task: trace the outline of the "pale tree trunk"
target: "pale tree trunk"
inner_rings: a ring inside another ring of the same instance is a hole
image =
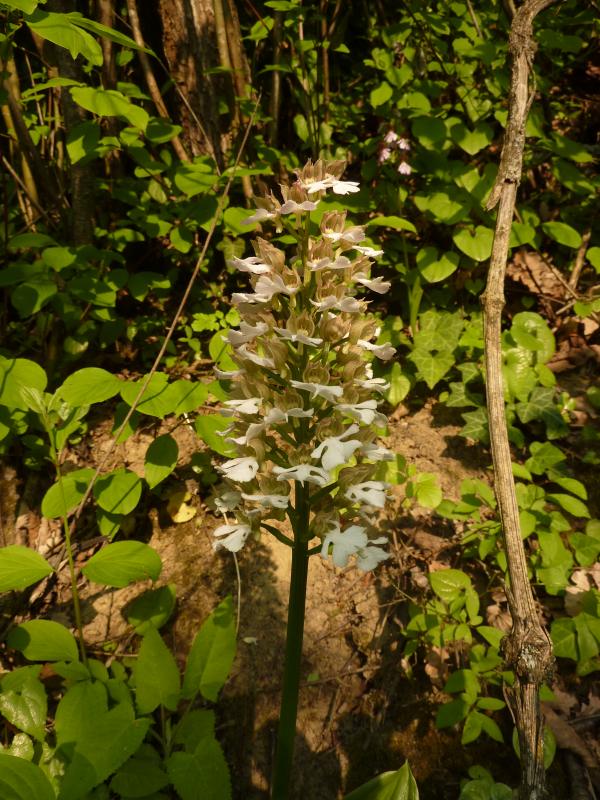
[[[501,338],[502,311],[504,306],[504,283],[511,227],[518,187],[521,178],[527,114],[534,98],[530,75],[535,51],[533,22],[537,14],[558,0],[527,0],[514,15],[509,42],[512,64],[508,119],[497,179],[486,207],[490,210],[498,205],[495,233],[486,288],[483,297],[487,403],[496,492],[511,585],[506,588],[513,627],[503,643],[505,659],[514,673],[514,685],[504,690],[518,733],[522,771],[519,800],[542,800],[545,794],[544,749],[544,722],[540,706],[539,693],[542,684],[551,677],[554,665],[551,640],[541,624],[528,574],[509,446],[503,388]]]

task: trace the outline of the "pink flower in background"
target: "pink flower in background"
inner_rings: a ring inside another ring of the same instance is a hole
[[[401,162],[399,165],[397,170],[399,174],[409,176],[412,172],[412,168],[408,162]]]

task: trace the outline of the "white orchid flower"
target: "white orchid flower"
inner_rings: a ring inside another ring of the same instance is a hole
[[[386,492],[390,485],[381,481],[368,481],[354,485],[346,490],[346,496],[353,502],[381,508],[385,508],[386,498]]]
[[[310,337],[300,332],[292,332],[283,328],[274,327],[274,331],[283,339],[296,343],[297,342],[309,345],[316,346],[322,344],[323,340],[322,338],[314,337]]]
[[[377,401],[373,399],[356,404],[337,404],[336,408],[356,420],[366,425],[370,425],[375,422],[378,427],[384,427],[387,423],[387,418],[382,414],[377,411]]]
[[[273,212],[263,208],[257,208],[254,214],[246,219],[242,220],[242,224],[247,225],[253,224],[258,222],[262,222],[269,219],[273,219],[277,216],[277,212]]]
[[[214,503],[217,509],[222,513],[231,512],[239,505],[241,499],[241,495],[238,491],[230,490],[225,492],[214,498]]]
[[[246,303],[250,304],[259,303],[266,303],[270,298],[267,296],[259,295],[255,293],[246,293],[234,292],[231,296],[231,300],[234,305],[238,305]]]
[[[387,343],[380,345],[374,344],[365,340],[358,340],[357,344],[372,352],[378,358],[385,361],[389,360],[394,356],[396,351],[394,347]]]
[[[370,391],[375,391],[381,394],[385,393],[389,388],[390,384],[383,378],[372,378],[372,377],[366,380],[357,381],[358,385],[362,388],[366,389]]]
[[[313,408],[304,409],[302,408],[296,407],[287,410],[286,413],[287,417],[300,418],[311,418],[315,412]]]
[[[289,503],[289,499],[288,495],[274,494],[265,495],[261,494],[250,494],[242,493],[242,498],[248,501],[257,503],[263,506],[284,509],[288,507]]]
[[[340,300],[339,298],[334,295],[330,295],[319,301],[315,301],[311,300],[311,304],[322,311],[333,309],[339,310],[343,312],[354,313],[359,313],[363,310],[362,302],[364,302],[352,297],[345,297]]]
[[[333,403],[335,400],[343,395],[343,388],[339,386],[331,386],[308,382],[303,382],[292,380],[289,382],[293,387],[310,392],[312,398],[319,396]]]
[[[260,258],[253,256],[242,259],[234,257],[227,262],[229,264],[239,271],[255,274],[266,274],[271,272],[271,267],[263,262]]]
[[[223,371],[217,368],[218,367],[213,367],[213,371],[216,377],[220,380],[230,380],[240,376],[246,371],[241,369],[230,371]]]
[[[364,228],[358,226],[354,226],[340,232],[334,231],[326,231],[322,234],[324,238],[332,242],[342,242],[355,245],[364,240],[365,236]]]
[[[359,427],[353,424],[341,435],[337,437],[328,437],[323,440],[319,446],[312,451],[311,458],[320,458],[323,468],[329,471],[340,465],[347,463],[357,449],[362,446],[362,441],[355,439],[348,440],[347,437],[359,431]]]
[[[248,446],[252,440],[260,437],[266,428],[266,424],[264,422],[260,423],[253,423],[248,426],[245,434],[234,438],[232,437],[228,438],[228,441],[244,446]]]
[[[236,399],[225,401],[224,405],[237,411],[244,414],[257,414],[262,402],[262,398],[256,398]]]
[[[358,245],[353,248],[363,255],[367,256],[369,258],[375,258],[379,257],[383,255],[384,251],[380,249],[375,249],[368,246],[358,246]]]
[[[316,209],[319,201],[303,201],[302,203],[298,203],[292,200],[286,200],[279,210],[280,215],[285,215],[302,211],[312,211]]]
[[[373,442],[371,442],[363,445],[360,452],[368,459],[372,461],[395,461],[395,454],[390,450],[384,447],[379,446]]]
[[[258,470],[259,466],[255,458],[251,457],[239,457],[227,461],[217,468],[221,472],[229,479],[243,483],[253,480]]]
[[[305,482],[314,483],[319,486],[325,486],[329,481],[329,474],[325,469],[308,464],[300,464],[289,468],[285,468],[277,466],[273,467],[273,473],[277,475],[277,481],[292,480],[299,481],[303,486]]]
[[[269,327],[267,323],[260,322],[254,326],[247,323],[242,320],[240,323],[239,330],[230,329],[227,334],[224,340],[233,346],[237,347],[242,344],[253,341],[259,336],[268,331]]]
[[[390,289],[391,285],[390,281],[385,281],[379,276],[372,279],[361,273],[359,273],[353,276],[355,281],[360,284],[379,294],[385,294]]]
[[[349,269],[352,265],[352,261],[345,256],[341,255],[333,260],[327,257],[322,258],[316,261],[309,261],[308,265],[311,271],[319,271],[325,269],[330,269],[334,270],[343,269]]]
[[[304,183],[303,186],[309,195],[319,191],[324,191],[331,188],[336,195],[344,195],[357,192],[359,191],[359,184],[355,181],[342,181],[337,179],[332,176],[325,177],[325,179],[308,183]]]
[[[353,525],[343,531],[336,525],[331,532],[327,534],[323,542],[321,553],[322,557],[327,559],[332,546],[332,559],[334,564],[339,567],[346,567],[350,556],[356,556],[359,568],[365,571],[371,570],[379,563],[389,557],[385,551],[374,545],[386,542],[383,537],[369,542],[365,528]]]
[[[273,360],[267,357],[261,356],[252,351],[248,350],[247,345],[243,344],[237,348],[237,353],[257,365],[263,367],[270,369],[275,369],[275,364]]]
[[[251,531],[250,526],[245,524],[227,524],[217,527],[213,532],[213,536],[218,539],[213,544],[213,549],[216,550],[223,548],[231,552],[238,552],[243,546]]]
[[[261,275],[258,280],[255,286],[255,292],[258,296],[263,297],[267,300],[271,300],[274,295],[279,294],[286,294],[290,296],[296,294],[300,287],[298,286],[288,286],[280,275],[276,274],[272,276]]]

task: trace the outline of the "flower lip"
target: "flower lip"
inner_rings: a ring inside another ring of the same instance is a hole
[[[303,486],[305,482],[314,483],[319,486],[325,486],[330,480],[328,472],[324,469],[310,464],[300,464],[289,468],[285,468],[277,466],[273,467],[273,473],[277,475],[277,481],[292,480],[299,481]]]
[[[240,551],[252,530],[249,525],[238,523],[239,524],[227,524],[219,526],[214,530],[212,535],[217,539],[213,544],[213,549],[217,550],[223,548],[235,553]]]
[[[216,468],[221,472],[229,479],[242,483],[248,482],[254,479],[258,471],[259,465],[255,458],[251,457],[238,457],[225,462]]]

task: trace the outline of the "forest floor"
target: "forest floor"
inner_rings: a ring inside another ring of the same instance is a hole
[[[461,523],[447,521],[425,510],[405,511],[401,485],[379,525],[390,541],[390,558],[373,574],[350,568],[339,570],[316,554],[310,561],[304,652],[293,798],[331,800],[350,790],[384,770],[397,769],[408,758],[423,800],[457,800],[460,782],[474,763],[488,767],[497,780],[518,784],[518,762],[511,750],[483,737],[468,747],[461,746],[459,729],[437,730],[434,720],[449,665],[433,656],[412,673],[402,655],[402,627],[407,623],[410,598],[427,584],[427,571],[456,566],[460,551]],[[290,559],[290,550],[270,536],[248,544],[239,555],[240,591],[238,652],[231,677],[218,704],[218,734],[230,763],[235,800],[266,800],[274,744],[283,656]],[[170,481],[161,500],[156,496],[137,510],[130,534],[151,544],[163,559],[161,582],[176,585],[178,612],[173,620],[162,632],[182,666],[197,629],[226,593],[238,597],[238,582],[232,554],[213,550],[211,532],[219,523],[205,503],[208,494],[188,467],[190,457],[198,448],[198,440],[192,428],[182,424],[172,432],[181,447],[177,481]],[[438,474],[445,498],[458,500],[461,480],[469,477],[490,480],[489,453],[479,446],[469,446],[459,434],[460,427],[441,404],[429,403],[413,414],[401,405],[391,417],[386,444],[419,470]],[[85,634],[92,654],[106,655],[108,643],[122,653],[130,651],[133,637],[123,612],[128,602],[149,587],[139,583],[117,591],[82,583]],[[38,517],[34,502],[12,491],[21,541],[38,548],[56,540],[59,532]],[[34,612],[71,625],[70,591],[66,568],[48,593],[31,595]],[[95,425],[88,437],[68,454],[73,467],[94,466],[111,445],[109,420]],[[143,457],[149,443],[163,428],[138,431],[110,455],[115,465],[121,464],[143,475]],[[488,622],[505,627],[509,622],[503,595],[487,610]],[[91,552],[83,520],[79,561],[85,563]],[[560,798],[562,774],[558,771],[552,782]],[[505,725],[505,740],[510,741],[511,729]],[[5,485],[12,475],[5,470]],[[25,494],[36,494],[30,485]]]

